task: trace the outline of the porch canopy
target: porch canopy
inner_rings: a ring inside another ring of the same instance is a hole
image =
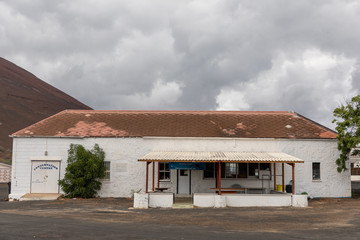
[[[148,188],[148,165],[152,162],[192,162],[194,163],[199,162],[218,163],[218,166],[216,176],[216,185],[219,189],[219,194],[221,194],[221,163],[274,163],[274,176],[276,176],[276,172],[275,163],[282,163],[282,183],[284,186],[284,162],[292,166],[292,191],[294,195],[295,180],[294,171],[295,167],[295,163],[303,163],[304,161],[300,159],[282,152],[218,152],[196,151],[183,151],[179,152],[161,151],[153,151],[155,152],[150,152],[137,160],[147,162],[146,167],[146,191]],[[155,168],[153,163],[153,191],[154,189],[154,170]],[[274,177],[274,189],[276,189],[276,177]]]

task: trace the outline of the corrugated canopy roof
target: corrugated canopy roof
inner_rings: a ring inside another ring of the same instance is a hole
[[[67,137],[142,137],[146,136],[165,137],[214,137],[237,138],[284,138],[307,139],[335,139],[337,134],[333,131],[294,112],[276,111],[273,112],[269,111],[109,111],[87,110],[66,110],[28,127],[13,134],[14,137],[39,137],[44,136]]]
[[[304,161],[300,159],[282,152],[171,152],[165,151],[163,152],[150,152],[137,160],[140,161],[153,161],[176,162],[215,162],[219,161],[226,162],[249,162],[286,163],[303,163]]]

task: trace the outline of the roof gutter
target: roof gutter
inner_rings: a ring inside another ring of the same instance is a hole
[[[265,141],[272,141],[277,140],[290,141],[288,140],[295,141],[330,141],[337,141],[337,139],[335,138],[305,138],[307,139],[299,138],[246,138],[226,137],[169,137],[165,136],[167,137],[160,136],[162,137],[154,136],[144,136],[143,139],[169,139],[188,140],[236,140],[255,141],[260,141],[258,140]]]
[[[133,138],[154,139],[167,139],[188,140],[186,139],[193,140],[236,140],[257,141],[275,141],[273,140],[292,141],[337,141],[337,139],[335,138],[309,138],[305,139],[299,138],[251,138],[219,137],[179,137],[157,136],[115,136],[113,137],[109,136],[105,137],[95,136],[35,136],[37,135],[29,136],[25,136],[9,135],[9,137],[14,138],[66,138],[75,139],[96,138]]]
[[[79,139],[83,139],[87,137],[83,136],[21,136],[13,135],[9,135],[9,137],[14,138],[66,138]]]
[[[109,136],[104,137],[100,136],[39,136],[35,135],[29,136],[27,135],[25,136],[9,135],[9,137],[14,138],[66,138],[77,139],[94,138],[143,138],[139,136],[136,136],[130,137],[128,136],[113,136],[115,137]]]

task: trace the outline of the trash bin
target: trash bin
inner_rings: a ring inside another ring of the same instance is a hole
[[[11,191],[11,182],[6,183],[8,184],[8,192],[10,195]]]
[[[292,193],[292,185],[286,185],[286,192],[288,193]]]

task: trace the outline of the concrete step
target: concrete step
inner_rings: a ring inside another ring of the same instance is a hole
[[[190,208],[194,208],[194,205],[190,203],[174,203],[172,206],[172,208],[183,209]]]
[[[64,194],[56,193],[28,193],[24,195],[20,198],[20,201],[29,201],[46,200],[56,200]]]

